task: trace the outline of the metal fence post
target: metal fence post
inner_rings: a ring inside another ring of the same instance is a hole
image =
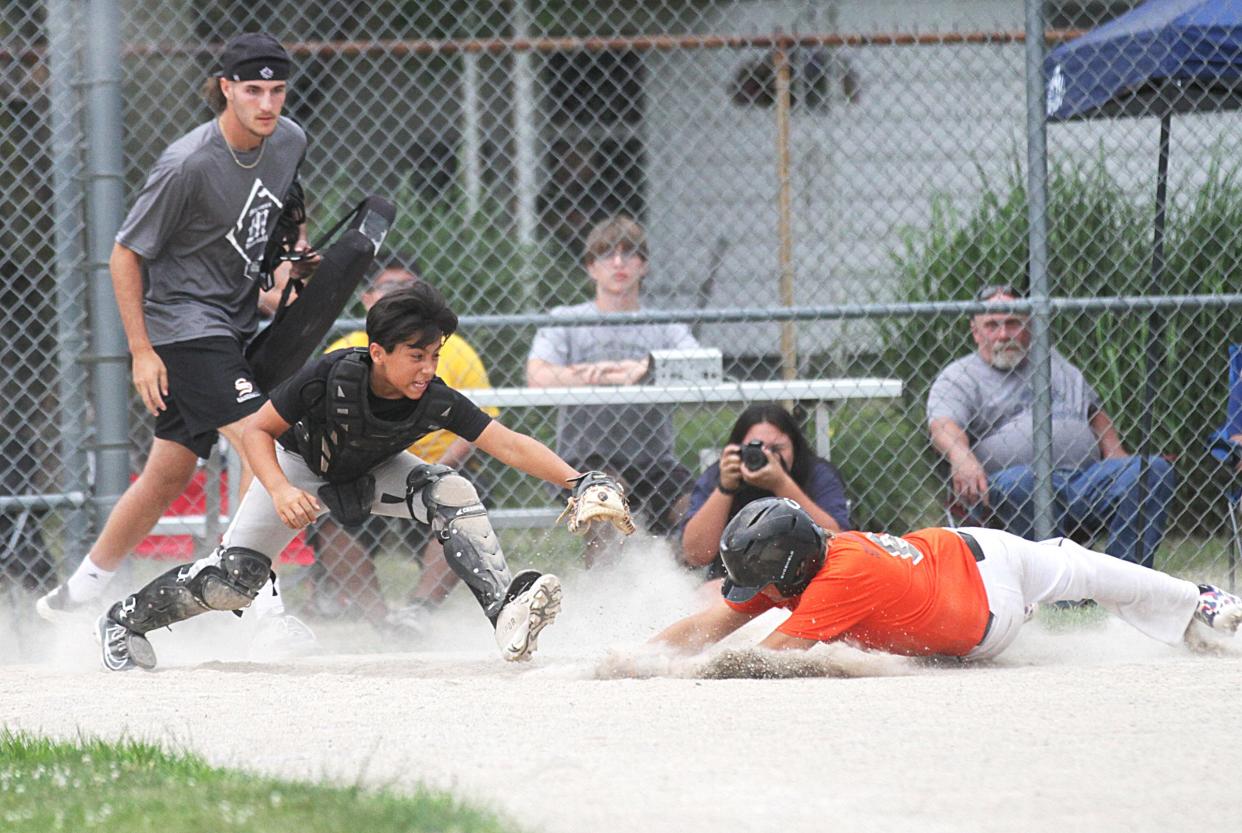
[[[81,241],[84,196],[81,179],[81,97],[77,87],[81,30],[74,4],[68,0],[46,0],[48,43],[52,202],[55,256],[57,359],[61,466],[59,480],[61,493],[87,490],[88,468],[84,447],[87,408],[85,392],[88,377],[81,357],[87,352],[84,326],[88,317],[85,305],[86,288]],[[67,510],[63,536],[63,550],[71,567],[85,551],[87,521],[84,510],[75,506]]]
[[[538,158],[536,144],[538,133],[535,122],[538,110],[535,102],[533,56],[532,49],[524,48],[516,51],[513,56],[513,87],[514,171],[516,195],[515,221],[521,261],[523,308],[533,282],[531,259],[536,243],[537,206],[538,186],[537,182]],[[530,37],[530,14],[525,0],[515,0],[512,9],[512,25],[515,38],[524,40]]]
[[[95,364],[91,394],[95,405],[97,462],[94,505],[98,524],[101,528],[118,497],[128,487],[129,473],[127,346],[113,294],[109,265],[114,236],[120,224],[124,197],[122,149],[121,47],[120,12],[118,0],[92,0],[87,5],[86,78],[88,218],[87,223],[90,278],[91,342]]]
[[[1053,533],[1051,370],[1051,351],[1049,289],[1047,270],[1047,178],[1043,72],[1044,26],[1041,0],[1026,0],[1026,41],[1027,172],[1030,290],[1033,307],[1031,319],[1032,340],[1031,355],[1034,397],[1032,410],[1036,488],[1033,496],[1034,528],[1038,539],[1050,538]]]

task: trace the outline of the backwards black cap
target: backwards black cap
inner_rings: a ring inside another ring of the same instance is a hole
[[[235,81],[261,81],[286,80],[290,74],[291,62],[288,53],[276,38],[266,33],[245,33],[234,38],[224,47],[213,75]]]

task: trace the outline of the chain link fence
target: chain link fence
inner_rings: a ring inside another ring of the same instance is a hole
[[[586,318],[550,317],[553,308],[593,302],[597,286],[586,257],[590,229],[619,213],[641,222],[647,241],[641,305],[593,345],[620,343],[624,359],[693,344],[718,353],[723,379],[765,384],[734,394],[671,393],[626,430],[658,417],[673,426],[672,460],[648,461],[641,445],[634,478],[680,466],[696,478],[718,457],[745,405],[766,400],[789,408],[806,441],[840,470],[852,526],[898,532],[949,522],[955,473],[929,442],[927,399],[940,370],[974,351],[970,305],[980,287],[1028,284],[1027,113],[1023,8],[1011,2],[812,0],[631,2],[362,0],[350,3],[14,0],[0,10],[0,183],[3,361],[0,365],[0,563],[18,627],[28,616],[29,598],[63,579],[87,550],[121,484],[97,484],[103,448],[99,369],[126,367],[101,354],[94,327],[111,320],[99,242],[90,235],[94,186],[116,172],[89,170],[91,96],[111,80],[92,69],[91,52],[108,48],[91,15],[118,13],[124,204],[107,207],[118,220],[167,143],[212,116],[197,93],[222,43],[238,31],[271,30],[289,47],[296,67],[285,112],[305,127],[311,144],[301,175],[308,197],[312,240],[367,192],[389,197],[400,210],[379,262],[414,270],[443,290],[463,320],[459,335],[485,368],[502,422],[557,446],[560,408],[593,400],[569,390],[529,405],[527,367],[539,328],[579,329]],[[1046,243],[1051,343],[1091,385],[1126,451],[1170,461],[1176,475],[1155,564],[1180,575],[1232,584],[1235,559],[1225,500],[1231,471],[1205,453],[1206,437],[1225,420],[1228,345],[1238,341],[1238,252],[1233,242],[1242,217],[1236,113],[1180,114],[1173,122],[1162,279],[1150,285],[1158,118],[1104,118],[1048,125]],[[414,599],[438,599],[439,560],[423,535],[384,525],[353,531],[314,529],[288,549],[290,596],[308,615],[380,621]],[[584,560],[581,545],[548,525],[559,495],[477,453],[464,466],[485,493],[511,561],[572,570]],[[139,550],[141,564],[192,557],[214,543],[230,485],[221,463],[203,473]],[[1128,10],[1136,3],[1059,0],[1042,9],[1051,47]],[[151,422],[129,390],[127,456],[136,473],[151,442]],[[642,503],[677,513],[687,483],[661,481]],[[657,363],[657,373],[712,373],[712,353]],[[361,297],[346,310],[333,339],[357,327],[365,311]],[[808,380],[843,380],[836,388],[797,385]]]

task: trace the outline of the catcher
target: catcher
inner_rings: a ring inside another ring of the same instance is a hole
[[[1193,648],[1216,649],[1242,625],[1242,599],[1210,585],[1200,585],[1087,549],[1062,537],[1036,543],[995,529],[923,529],[901,537],[863,532],[826,533],[792,500],[772,497],[751,502],[724,529],[719,550],[728,576],[719,603],[669,626],[653,640],[684,651],[695,651],[720,640],[774,606],[789,609],[793,613],[759,644],[771,650],[807,649],[817,642],[843,640],[864,648],[914,656],[938,655],[973,660],[994,658],[1014,641],[1032,604],[1089,598],[1149,637],[1171,644],[1187,643]]]
[[[574,491],[566,513],[570,530],[584,534],[593,523],[611,523],[626,534],[634,529],[626,501],[615,480],[599,472],[579,473],[539,441],[501,425],[435,375],[442,342],[456,330],[457,318],[435,287],[422,281],[384,296],[366,315],[368,347],[332,352],[312,362],[276,388],[243,430],[243,443],[258,481],[247,491],[214,553],[200,560],[168,571],[109,609],[97,623],[104,665],[107,669],[153,668],[157,658],[144,634],[211,610],[239,612],[250,604],[268,577],[273,560],[298,531],[326,510],[343,526],[355,526],[371,514],[410,518],[429,527],[444,546],[444,557],[472,592],[491,623],[503,657],[510,661],[528,660],[534,652],[538,635],[560,611],[561,589],[558,578],[528,569],[512,576],[491,523],[472,484],[448,466],[428,464],[406,450],[411,443],[435,429],[448,429],[508,465]]]

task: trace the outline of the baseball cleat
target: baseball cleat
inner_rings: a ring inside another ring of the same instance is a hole
[[[417,600],[404,607],[389,610],[378,627],[385,633],[401,640],[418,640],[427,636],[430,626],[430,618],[432,614],[432,608],[428,602]]]
[[[1215,631],[1231,634],[1236,633],[1242,623],[1242,598],[1222,590],[1212,585],[1199,585],[1200,594],[1194,618]]]
[[[321,648],[312,630],[298,618],[286,613],[268,615],[259,618],[249,649],[249,660],[257,662],[274,662],[308,656],[318,653]]]
[[[91,601],[77,602],[72,601],[66,585],[59,585],[52,590],[38,599],[35,604],[36,613],[46,621],[58,624],[71,624],[82,620],[88,617],[92,605]]]
[[[153,669],[156,664],[156,657],[148,640],[142,635],[132,631],[122,624],[115,621],[108,613],[100,615],[96,623],[96,635],[101,647],[101,656],[105,669],[112,671],[125,671],[136,667],[148,670]]]
[[[496,622],[496,639],[505,660],[513,662],[529,660],[537,648],[537,637],[542,630],[554,621],[560,611],[562,590],[559,579],[552,575],[541,575],[525,590],[510,601],[501,609]]]

